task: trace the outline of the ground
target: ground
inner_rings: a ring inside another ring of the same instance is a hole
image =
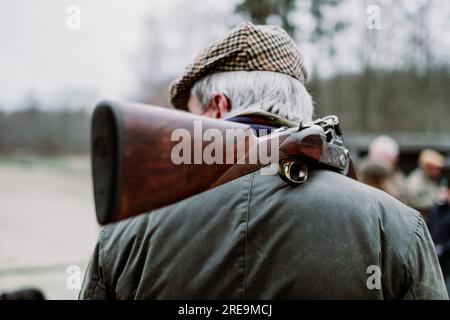
[[[41,289],[48,299],[75,299],[78,295],[77,277],[82,277],[98,235],[99,227],[95,219],[89,161],[88,156],[54,157],[40,157],[20,154],[12,156],[0,156],[0,292],[19,289],[25,287],[35,287]],[[81,271],[79,276],[76,267],[68,268],[73,265],[78,266]]]

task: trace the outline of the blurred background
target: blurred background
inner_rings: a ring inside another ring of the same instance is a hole
[[[448,174],[448,156],[450,149],[450,39],[450,2],[438,0],[259,0],[134,0],[130,1],[70,0],[2,0],[0,14],[0,293],[27,287],[38,287],[49,299],[76,299],[79,285],[99,231],[94,212],[89,163],[89,118],[95,104],[102,99],[123,99],[168,106],[168,87],[200,50],[245,19],[255,23],[281,25],[293,36],[303,54],[310,76],[307,86],[315,101],[317,117],[333,114],[339,115],[347,142],[355,158],[364,157],[373,138],[383,133],[395,139],[399,146],[398,168],[407,175],[416,167],[419,153],[428,147],[444,155],[442,178]]]

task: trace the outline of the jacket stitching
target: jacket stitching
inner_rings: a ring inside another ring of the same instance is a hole
[[[243,287],[243,291],[242,289],[243,294],[242,298],[245,299],[246,281],[247,273],[246,275],[247,263],[247,250],[248,234],[249,214],[250,197],[252,188],[253,182],[254,173],[251,173],[249,183],[247,196],[245,224],[245,228],[244,247],[244,270]]]
[[[99,272],[99,280],[97,281],[96,288],[97,286],[99,281],[102,280],[106,295],[107,294],[108,294],[107,284],[108,282],[107,277],[108,273],[105,269],[106,264],[105,266],[103,259],[102,252],[103,254],[104,250],[102,250],[102,243],[104,242],[105,232],[106,234],[105,228],[103,228],[100,233],[98,243],[99,247],[98,268],[103,272]]]
[[[409,255],[413,245],[415,238],[417,230],[421,227],[420,218],[421,218],[420,213],[416,212],[417,221],[414,229],[412,235],[405,257],[405,266],[407,271],[411,278],[411,285],[410,290],[413,297],[413,299],[415,299],[414,288],[415,280],[413,275],[410,271],[408,267],[409,261]]]
[[[93,300],[91,299],[94,297],[95,291],[97,288],[100,281],[100,277],[98,277],[96,282],[95,283],[89,296],[89,299]]]

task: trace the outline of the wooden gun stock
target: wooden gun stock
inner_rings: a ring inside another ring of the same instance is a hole
[[[313,161],[332,169],[354,177],[354,171],[346,149],[328,142],[327,134],[320,125],[311,125],[306,127],[281,129],[274,133],[258,138],[249,125],[228,121],[218,120],[160,107],[124,102],[104,101],[97,106],[92,117],[91,140],[91,155],[96,213],[98,222],[102,225],[124,219],[174,203],[222,184],[269,165],[267,161],[263,162],[257,152],[261,146],[265,145],[269,159],[274,155],[273,139],[277,139],[276,149],[279,161],[302,159],[304,161]],[[219,161],[212,163],[203,160],[203,150],[213,141],[202,141],[203,133],[210,129],[226,138],[222,149],[216,149],[214,154]],[[187,134],[190,154],[193,155],[191,163],[180,163],[174,160],[174,148],[180,143],[180,139],[173,139],[177,132]],[[245,134],[244,143],[240,143],[232,136],[228,139],[227,133],[239,130]],[[202,152],[196,153],[196,147]],[[199,123],[202,129],[198,132]]]

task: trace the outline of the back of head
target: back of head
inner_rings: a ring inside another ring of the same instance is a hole
[[[399,146],[397,142],[392,138],[386,135],[380,135],[371,142],[369,146],[369,157],[375,159],[386,161],[390,166],[394,167],[397,161],[399,153]]]
[[[386,189],[387,182],[389,178],[389,169],[386,162],[371,158],[368,158],[361,162],[359,169],[359,178],[361,182],[382,190],[388,192],[387,187]]]
[[[419,158],[419,165],[423,168],[429,165],[434,166],[439,168],[443,168],[445,164],[445,158],[441,154],[434,150],[430,149],[425,149],[420,153]]]
[[[313,105],[312,98],[302,83],[298,80],[285,74],[267,71],[236,71],[232,72],[222,72],[209,75],[196,82],[191,91],[191,95],[196,96],[202,105],[206,107],[214,94],[220,92],[225,94],[231,102],[231,113],[246,110],[262,110],[273,113],[290,120],[294,120],[311,121],[313,116]]]

